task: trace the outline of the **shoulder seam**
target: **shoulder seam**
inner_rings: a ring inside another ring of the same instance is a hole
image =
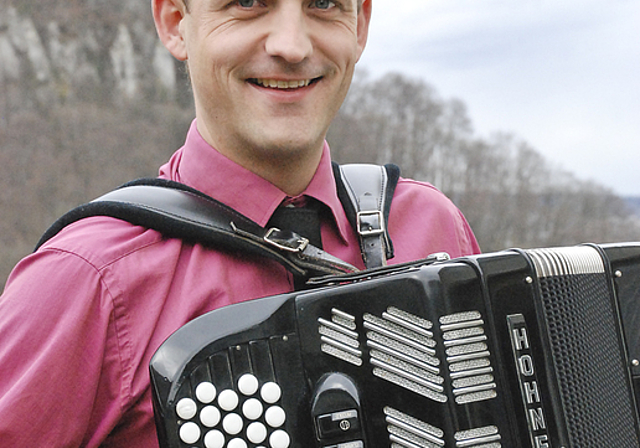
[[[151,229],[145,229],[144,232],[151,232],[157,236],[154,239],[138,246],[132,247],[112,258],[106,259],[88,245],[81,245],[71,248],[60,244],[54,239],[48,242],[36,251],[42,253],[48,251],[53,251],[72,255],[82,260],[91,266],[99,272],[109,266],[114,264],[123,259],[133,254],[167,240],[163,235],[156,231]]]

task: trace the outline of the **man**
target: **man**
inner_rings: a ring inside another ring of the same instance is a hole
[[[230,253],[164,237],[158,233],[111,218],[94,217],[70,225],[14,269],[0,302],[0,445],[52,447],[157,447],[148,376],[148,361],[164,339],[193,318],[227,304],[292,290],[292,276],[275,262],[240,253]],[[182,182],[220,200],[264,227],[280,204],[302,200],[314,202],[320,210],[323,249],[349,263],[363,268],[357,241],[337,197],[325,135],[348,90],[356,63],[365,47],[373,0],[187,0],[153,0],[153,12],[160,39],[176,58],[186,61],[192,82],[197,115],[184,145],[160,171],[160,177]],[[478,252],[478,246],[462,214],[431,185],[400,179],[392,205],[389,227],[396,254],[394,264],[417,259],[435,252],[449,252],[453,257]]]

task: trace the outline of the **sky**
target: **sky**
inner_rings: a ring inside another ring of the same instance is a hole
[[[585,181],[593,180],[624,196],[640,196],[640,0],[373,0],[373,15],[367,47],[359,65],[375,78],[393,70],[431,84],[443,99],[459,98],[467,105],[476,136],[484,138],[495,132],[510,132],[537,150],[551,166],[566,170]]]

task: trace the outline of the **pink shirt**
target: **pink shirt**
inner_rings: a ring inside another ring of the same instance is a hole
[[[237,253],[225,253],[186,243],[115,219],[98,217],[74,223],[16,266],[0,299],[0,446],[67,447],[157,447],[150,392],[148,365],[152,354],[169,335],[196,316],[228,304],[292,290],[292,276],[276,262]],[[401,178],[392,204],[389,228],[396,254],[391,264],[423,258],[434,252],[448,252],[453,257],[479,252],[478,245],[462,214],[439,191],[427,184]],[[238,166],[211,148],[192,125],[185,144],[160,171],[161,177],[183,182],[225,203],[263,226],[286,195],[267,181]],[[363,267],[356,238],[346,218],[336,194],[329,151],[326,145],[321,163],[305,194],[324,202],[333,212],[321,225],[324,250],[358,267]]]

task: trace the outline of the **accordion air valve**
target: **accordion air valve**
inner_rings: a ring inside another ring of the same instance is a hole
[[[599,246],[591,245],[555,249],[515,250],[432,263],[426,261],[318,281],[314,289],[240,303],[205,314],[176,332],[159,348],[150,365],[158,432],[161,447],[240,448],[455,448],[537,448],[640,447],[637,404],[640,381],[640,331],[637,320],[640,307],[640,243]]]

